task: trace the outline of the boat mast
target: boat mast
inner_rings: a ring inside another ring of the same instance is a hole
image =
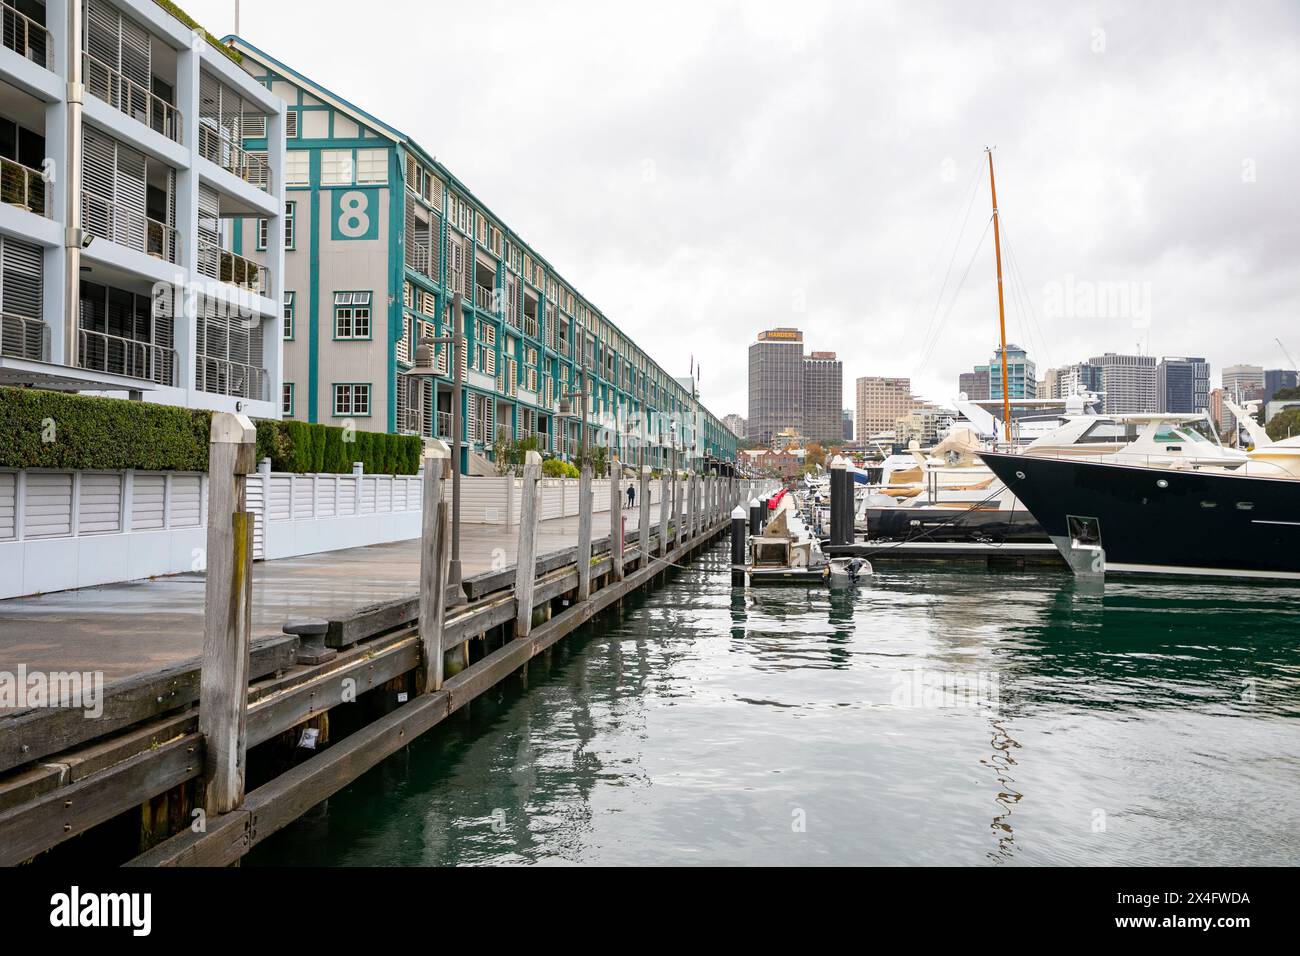
[[[1008,361],[1001,253],[1000,248],[999,222],[991,147],[985,147],[988,155],[994,231],[1000,329],[1001,357],[1001,370],[1004,416],[1004,429],[1006,441],[1011,443],[1011,423],[1008,376]]]

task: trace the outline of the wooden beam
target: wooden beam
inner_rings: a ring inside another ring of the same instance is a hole
[[[591,569],[592,515],[592,473],[589,461],[584,461],[581,466],[579,484],[579,507],[578,540],[575,559],[578,571],[578,582],[577,597],[580,602],[586,600],[590,594]],[[585,421],[581,427],[585,427]]]
[[[424,669],[421,693],[429,693],[441,687],[443,675],[442,633],[447,600],[451,537],[450,523],[442,493],[443,479],[447,473],[451,454],[445,443],[435,439],[426,445],[423,456],[422,528],[420,550],[419,630],[421,639]]]
[[[514,624],[514,638],[526,638],[531,631],[533,610],[533,595],[536,578],[536,554],[538,526],[541,509],[541,456],[537,451],[527,451],[522,482],[519,533],[514,590],[517,604],[517,613]]]

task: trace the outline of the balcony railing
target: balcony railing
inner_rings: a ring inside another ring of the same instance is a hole
[[[407,266],[424,275],[433,278],[431,270],[431,251],[429,247],[418,244],[408,232],[406,240],[406,262]]]
[[[46,217],[50,215],[47,184],[41,172],[9,159],[0,157],[0,201]]]
[[[174,384],[176,355],[175,350],[164,346],[87,329],[81,329],[78,363],[82,368],[151,381],[166,385]]]
[[[475,304],[477,308],[492,311],[494,311],[493,294],[493,290],[487,287],[480,285],[476,285],[475,290]]]
[[[198,257],[198,270],[200,274],[262,295],[269,294],[269,271],[266,266],[223,249],[209,241],[200,240],[197,247]]]
[[[262,189],[269,189],[271,184],[269,166],[265,160],[248,152],[230,140],[224,131],[202,123],[199,126],[198,152],[205,158],[252,185]]]
[[[83,52],[84,83],[88,91],[120,111],[178,143],[182,141],[182,116],[176,108],[135,81],[117,71],[88,52]]]
[[[268,374],[266,370],[258,367],[200,354],[196,358],[196,388],[205,392],[264,401],[268,401]]]
[[[52,69],[52,53],[53,45],[51,35],[44,26],[20,12],[8,3],[0,3],[3,14],[3,45],[47,69]]]
[[[47,327],[41,319],[4,312],[0,312],[0,355],[39,361],[44,361],[46,356]]]
[[[452,416],[451,412],[438,411],[436,414],[436,425],[437,433],[436,437],[451,439],[452,425]]]
[[[177,262],[179,234],[175,228],[148,217],[139,211],[82,189],[82,217],[84,230],[91,235],[117,243],[171,263]]]

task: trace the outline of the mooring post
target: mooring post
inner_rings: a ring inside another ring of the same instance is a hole
[[[762,529],[762,504],[757,498],[750,500],[749,507],[749,533],[756,536],[760,534]]]
[[[581,467],[579,482],[579,511],[577,555],[578,585],[577,600],[581,602],[588,600],[590,593],[592,542],[592,513],[593,503],[591,463],[584,461]]]
[[[854,518],[852,477],[847,468],[847,463],[843,457],[836,456],[830,464],[830,490],[831,498],[830,541],[831,545],[850,545],[853,540],[853,522]]]
[[[696,477],[693,472],[687,475],[685,492],[687,513],[684,522],[687,533],[687,538],[693,538],[695,533],[696,501]]]
[[[623,499],[621,485],[621,466],[617,454],[612,454],[610,460],[610,553],[614,581],[621,581],[624,577],[624,538]]]
[[[668,534],[672,484],[666,473],[661,471],[660,486],[661,496],[659,518],[658,553],[660,557],[664,556],[669,552]]]
[[[644,568],[648,566],[650,557],[650,505],[649,497],[651,468],[644,464],[641,469],[639,487],[640,510],[639,521],[639,535],[641,559],[638,563],[638,568]]]
[[[420,555],[419,629],[423,667],[420,690],[423,694],[441,689],[444,672],[444,649],[441,644],[448,588],[451,550],[450,509],[443,499],[443,483],[449,473],[451,465],[451,451],[446,443],[437,438],[426,442],[422,458],[422,521]]]
[[[208,518],[206,560],[203,655],[200,678],[199,729],[205,740],[204,809],[209,815],[228,812],[243,804],[246,758],[246,724],[251,624],[253,516],[246,511],[246,475],[255,469],[256,431],[248,416],[215,411],[210,422]]]
[[[743,586],[745,582],[745,563],[747,519],[745,509],[738,506],[731,512],[731,582],[733,586]]]
[[[682,482],[675,468],[673,474],[673,511],[672,515],[673,527],[674,547],[679,548],[682,543],[684,534],[683,505],[682,497],[683,493]]]
[[[537,451],[531,450],[526,453],[521,494],[519,537],[516,565],[515,591],[517,610],[513,633],[517,639],[528,637],[531,632],[536,569],[537,526],[541,510],[541,477],[542,459]]]

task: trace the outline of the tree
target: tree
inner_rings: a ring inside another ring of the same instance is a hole
[[[1300,407],[1292,407],[1283,410],[1269,421],[1266,427],[1266,431],[1270,438],[1278,441],[1294,435],[1300,435]]]
[[[806,446],[804,460],[806,466],[824,467],[826,459],[826,452],[821,444],[815,442]]]

